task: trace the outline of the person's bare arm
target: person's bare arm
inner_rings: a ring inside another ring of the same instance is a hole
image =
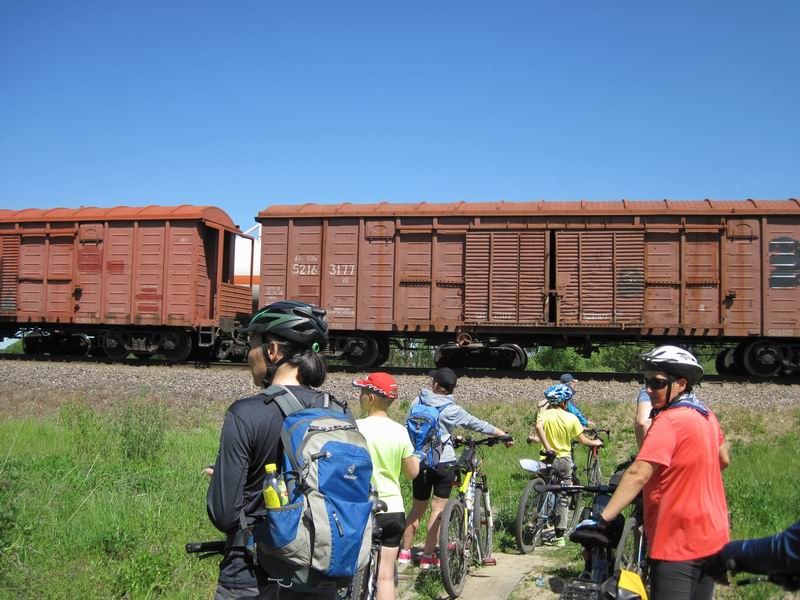
[[[578,438],[578,441],[582,444],[588,446],[596,446],[598,447],[603,445],[603,442],[599,439],[591,439],[587,437],[584,433],[581,433]]]
[[[419,472],[419,458],[416,456],[410,456],[402,459],[402,470],[405,477],[409,480],[413,480],[418,476]]]
[[[725,470],[730,464],[730,457],[729,452],[727,447],[727,443],[722,442],[724,443],[719,446],[719,456],[720,466],[721,470]]]
[[[543,445],[545,450],[549,452],[554,451],[548,442],[542,424],[537,422],[536,425],[536,431],[538,435],[539,439]]]
[[[619,515],[625,507],[633,501],[660,465],[643,461],[636,460],[625,472],[609,502],[601,514],[602,518],[607,521],[611,521]]]
[[[652,422],[650,415],[652,408],[651,403],[642,401],[637,404],[635,423],[635,434],[638,447],[641,448],[643,441]]]

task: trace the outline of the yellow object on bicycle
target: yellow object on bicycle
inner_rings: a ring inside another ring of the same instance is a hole
[[[648,600],[648,596],[643,582],[639,574],[629,570],[621,569],[617,586],[617,591],[616,596],[617,600]]]

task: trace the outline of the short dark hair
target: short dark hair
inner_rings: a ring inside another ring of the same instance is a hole
[[[452,393],[456,386],[457,381],[457,377],[454,371],[447,367],[441,367],[443,368],[436,369],[429,372],[429,376],[432,376],[434,382],[444,388],[448,393]]]
[[[281,354],[286,357],[286,363],[298,369],[298,380],[303,385],[316,388],[324,384],[327,374],[327,364],[323,355],[308,348],[267,333],[263,339],[263,343],[267,344],[273,341],[278,344]]]

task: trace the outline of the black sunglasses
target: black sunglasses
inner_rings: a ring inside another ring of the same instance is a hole
[[[644,385],[654,390],[658,390],[663,388],[673,382],[673,379],[644,378]]]

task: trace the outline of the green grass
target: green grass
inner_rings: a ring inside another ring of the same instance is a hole
[[[183,553],[185,542],[219,539],[220,535],[208,522],[204,503],[208,481],[200,472],[216,455],[220,425],[189,418],[150,398],[143,398],[99,413],[76,401],[63,406],[57,415],[0,422],[0,598],[166,598],[210,597],[217,572],[217,560],[200,561]],[[735,538],[771,534],[797,519],[800,491],[794,477],[800,470],[800,443],[795,433],[800,423],[799,411],[754,412],[738,408],[719,412],[723,427],[733,443],[731,468],[724,474]],[[518,458],[535,456],[536,449],[523,443],[508,450],[500,446],[484,450],[485,468],[490,478],[496,525],[496,549],[513,549],[513,522],[520,491],[528,478],[518,465]],[[593,419],[612,427],[614,434],[604,456],[606,475],[633,450],[633,404],[605,402],[583,406]],[[520,399],[507,402],[468,406],[471,411],[524,439],[530,424],[529,405]],[[437,581],[416,581],[416,593],[423,597],[434,597],[442,591]],[[579,549],[567,547],[563,552],[568,565],[577,560]],[[765,588],[744,590],[745,597],[763,597]],[[403,486],[410,499],[410,486]]]

